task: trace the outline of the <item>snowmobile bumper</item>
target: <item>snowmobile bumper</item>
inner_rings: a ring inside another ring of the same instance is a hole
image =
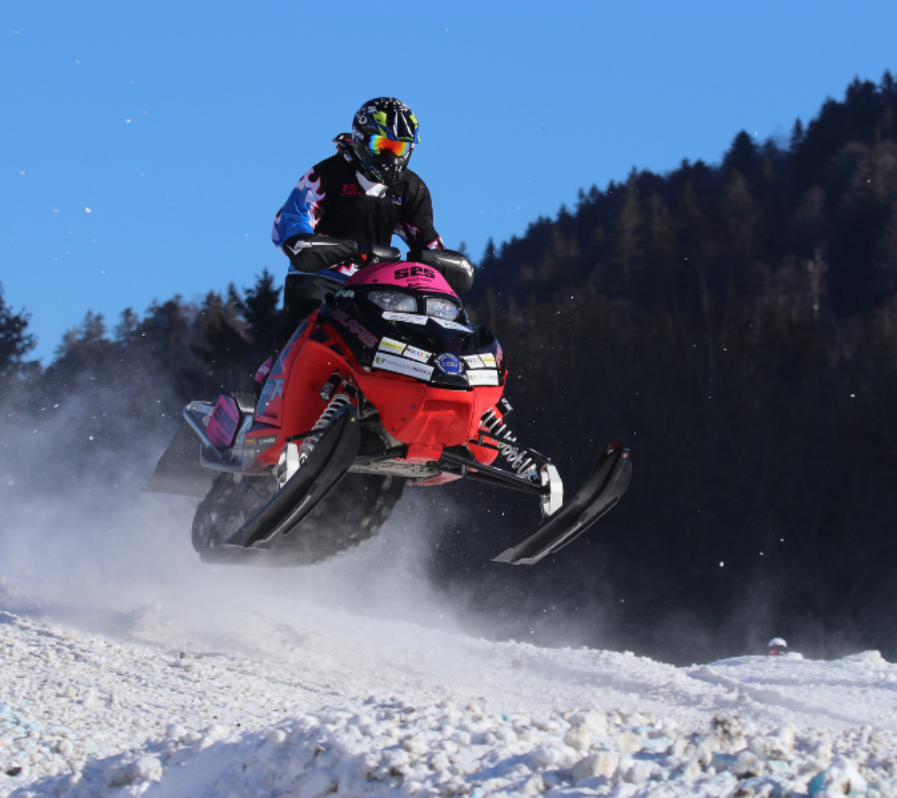
[[[224,543],[225,546],[260,549],[271,548],[279,538],[290,533],[343,478],[359,452],[361,441],[360,426],[357,422],[354,410],[346,408],[339,412],[315,446],[309,457],[278,493]]]
[[[555,553],[578,537],[616,505],[629,486],[632,468],[628,450],[621,441],[615,441],[604,447],[589,477],[577,493],[557,511],[543,520],[524,540],[497,555],[492,561],[514,564],[533,564],[547,556]]]

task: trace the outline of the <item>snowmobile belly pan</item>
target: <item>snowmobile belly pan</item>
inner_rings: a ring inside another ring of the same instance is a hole
[[[280,491],[263,506],[255,516],[248,521],[227,540],[224,545],[246,548],[266,549],[274,546],[279,538],[288,533],[342,480],[358,454],[361,441],[360,428],[353,410],[347,408],[336,415],[333,422],[317,444],[308,459]]]
[[[524,540],[500,553],[493,561],[514,564],[533,564],[566,546],[614,507],[629,486],[632,467],[628,449],[619,441],[615,441],[604,448],[587,480],[577,493],[554,514],[546,518]]]

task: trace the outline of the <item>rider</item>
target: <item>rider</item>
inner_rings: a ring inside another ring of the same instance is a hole
[[[367,101],[354,115],[351,133],[342,133],[334,139],[339,153],[315,165],[299,181],[275,217],[271,240],[291,261],[284,288],[285,323],[290,332],[357,269],[352,261],[371,246],[390,246],[392,235],[397,233],[411,250],[446,249],[433,224],[432,202],[428,188],[418,175],[407,168],[414,146],[419,141],[418,122],[411,110],[396,98],[382,97]]]

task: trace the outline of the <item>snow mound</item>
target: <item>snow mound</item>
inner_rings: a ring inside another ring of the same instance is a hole
[[[173,798],[318,798],[332,793],[341,796],[508,796],[512,795],[599,796],[630,798],[659,794],[675,796],[761,796],[865,793],[871,798],[897,796],[894,776],[897,735],[865,728],[837,733],[821,732],[798,733],[788,726],[759,735],[734,716],[713,718],[705,728],[689,729],[672,720],[639,713],[624,715],[595,708],[537,718],[522,714],[490,714],[477,704],[422,706],[403,697],[381,702],[372,699],[357,705],[349,704],[297,717],[249,733],[235,734],[217,723],[198,733],[174,725],[159,739],[136,751],[90,762],[78,773],[44,779],[12,795],[21,798],[43,796],[66,798],[137,796]]]
[[[156,796],[160,798],[315,798],[319,796],[464,796],[537,795],[630,798],[659,795],[738,798],[864,794],[871,798],[897,798],[897,714],[893,701],[897,669],[877,652],[864,652],[828,662],[787,657],[743,656],[685,670],[626,653],[584,649],[542,649],[525,643],[496,643],[408,623],[358,617],[301,602],[230,604],[216,617],[213,602],[169,608],[151,603],[105,610],[89,619],[98,635],[63,626],[10,587],[0,599],[0,798]],[[32,613],[29,618],[2,609],[4,605]]]

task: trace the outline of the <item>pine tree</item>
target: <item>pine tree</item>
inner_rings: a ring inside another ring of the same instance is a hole
[[[22,366],[22,359],[36,344],[34,336],[27,333],[29,317],[23,310],[16,314],[6,304],[3,297],[2,283],[0,286],[0,377],[6,377],[17,371]]]

